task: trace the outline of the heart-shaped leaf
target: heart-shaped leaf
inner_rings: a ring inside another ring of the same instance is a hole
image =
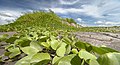
[[[27,56],[23,58],[16,62],[15,65],[30,65],[30,61],[32,56]]]
[[[14,43],[14,41],[18,38],[16,37],[11,37],[5,41],[8,43]]]
[[[119,52],[115,50],[110,48],[104,47],[98,47],[92,46],[92,50],[97,53],[101,55],[106,53],[113,52]]]
[[[64,53],[69,54],[71,51],[71,45],[66,45],[66,52]]]
[[[93,59],[89,60],[89,65],[100,65],[97,60]]]
[[[78,52],[77,49],[72,49],[72,53],[75,54],[79,53]]]
[[[30,43],[30,47],[31,47],[40,51],[42,51],[43,47],[42,49],[42,46],[39,45],[38,42],[34,41]]]
[[[71,61],[76,55],[77,54],[72,54],[67,56],[66,56],[61,59],[60,60],[58,64],[59,65],[72,65],[71,62]]]
[[[102,55],[98,58],[98,61],[100,65],[120,65],[120,53],[113,52],[115,53],[109,53]]]
[[[50,55],[47,53],[39,53],[35,54],[32,58],[30,62],[33,63],[37,63],[44,60],[50,60]]]
[[[51,45],[47,42],[41,42],[40,45],[45,46],[43,47],[49,48],[50,46]]]
[[[8,56],[11,58],[13,58],[21,53],[19,49],[20,48],[15,48],[10,50],[11,54]]]
[[[62,42],[60,47],[57,49],[56,54],[59,56],[63,57],[65,55],[66,49],[66,43]]]
[[[83,49],[81,51],[80,49],[78,56],[79,54],[79,57],[85,60],[92,59],[97,59],[97,57]]]
[[[52,39],[51,44],[52,49],[56,50],[59,46],[60,44],[61,43],[57,40],[53,40]]]
[[[33,55],[37,53],[38,51],[39,53],[39,50],[29,46],[25,47],[21,48],[21,49],[24,53],[32,56]]]
[[[59,57],[55,56],[52,61],[52,64],[54,64],[58,62],[61,58],[62,57]]]

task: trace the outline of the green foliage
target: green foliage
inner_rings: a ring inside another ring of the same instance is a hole
[[[8,35],[6,34],[2,35],[0,35],[0,42],[3,41],[5,41],[8,37]]]
[[[26,13],[22,16],[20,17],[15,21],[13,22],[15,23],[12,23],[4,25],[0,25],[0,31],[3,32],[11,31],[15,31],[19,32],[17,31],[22,31],[27,28],[30,27],[30,28],[34,27],[41,28],[45,28],[45,29],[53,31],[54,30],[60,30],[75,31],[90,32],[120,32],[119,28],[120,29],[119,25],[117,28],[116,26],[110,27],[83,27],[81,26],[78,28],[71,26],[70,26],[67,24],[63,24],[62,21],[70,23],[70,24],[73,23],[77,25],[77,23],[71,18],[61,18],[54,13],[54,12],[50,10],[50,12],[38,11],[36,11],[32,13]]]
[[[120,30],[120,26],[118,27],[82,27],[78,30],[84,32],[114,32],[112,33],[120,32],[119,28]]]
[[[59,47],[60,44],[58,40],[52,40],[51,43],[51,48],[55,50]]]
[[[105,47],[100,47],[92,46],[92,45],[88,43],[82,42],[74,37],[75,36],[68,33],[70,32],[62,32],[61,34],[61,31],[47,31],[47,33],[46,34],[46,29],[36,29],[32,28],[30,29],[26,29],[26,32],[19,34],[18,33],[16,37],[15,35],[11,37],[6,39],[7,40],[13,39],[11,40],[13,41],[9,41],[9,44],[6,47],[6,52],[0,57],[6,56],[10,57],[9,58],[14,60],[16,58],[22,55],[22,54],[26,54],[25,55],[24,57],[20,57],[21,59],[17,61],[15,65],[46,65],[50,64],[55,65],[89,65],[106,65],[104,64],[111,65],[119,65],[120,53],[117,51],[113,49]],[[59,35],[63,36],[62,38],[58,38]],[[2,62],[7,62],[7,60],[3,60]],[[8,43],[8,41],[6,41],[7,43]],[[113,62],[113,63],[110,62],[114,61]],[[2,58],[1,59],[2,61]]]
[[[81,41],[76,39],[74,35],[72,35],[70,31],[76,30],[76,28],[72,27],[69,26],[60,22],[61,20],[57,15],[52,12],[34,12],[32,13],[28,13],[24,15],[17,19],[15,23],[12,23],[8,25],[4,25],[3,28],[1,26],[0,28],[3,31],[15,31],[19,32],[19,33],[8,38],[8,35],[4,35],[0,36],[0,41],[4,41],[7,43],[8,43],[6,47],[5,45],[5,53],[1,56],[0,60],[1,62],[16,61],[15,65],[49,65],[47,64],[56,65],[120,65],[120,52],[113,49],[105,47],[97,47],[92,45],[88,43],[82,42]],[[3,57],[6,56],[9,58],[6,60],[4,60]],[[6,28],[7,26],[8,28],[8,29]],[[25,56],[22,56],[23,55]]]
[[[21,31],[29,27],[30,27],[45,28],[51,30],[51,31],[54,30],[70,30],[68,31],[78,30],[78,29],[72,26],[66,25],[68,24],[63,24],[62,21],[62,19],[54,13],[50,11],[51,12],[37,11],[36,12],[30,13],[26,13],[22,16],[17,19],[14,23],[12,23],[5,25],[0,26],[0,31]],[[71,21],[74,21],[74,23],[76,22],[72,19],[68,19]]]
[[[103,55],[98,58],[98,63],[99,61],[100,65],[120,65],[120,53],[114,53],[116,52],[112,53],[108,53]]]
[[[10,53],[9,58],[13,58],[21,53],[19,49],[20,48],[13,48],[12,50],[11,48],[9,52],[11,52],[11,55]]]
[[[70,23],[71,24],[72,23],[77,24],[74,19],[70,18],[66,18],[62,20],[65,20],[63,21]]]
[[[47,53],[38,53],[34,55],[31,59],[30,63],[36,63],[40,62],[44,60],[50,60],[50,55]]]

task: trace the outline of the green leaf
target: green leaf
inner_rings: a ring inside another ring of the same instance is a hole
[[[81,61],[80,57],[77,55],[71,60],[71,65],[81,65],[82,62]]]
[[[8,34],[4,34],[1,36],[7,38],[9,35]]]
[[[5,48],[6,50],[10,48],[14,47],[14,44],[12,44],[5,46]]]
[[[47,38],[49,37],[46,36],[42,36],[37,40],[40,42],[46,42]]]
[[[38,51],[39,53],[39,50],[29,46],[25,47],[21,48],[21,49],[24,53],[32,56],[33,55],[37,53]]]
[[[51,44],[52,49],[56,50],[59,46],[60,44],[61,43],[57,40],[53,40],[52,39]]]
[[[43,47],[49,48],[50,46],[51,45],[47,42],[41,42],[40,45],[45,46]]]
[[[92,46],[93,51],[99,54],[103,54],[111,52],[119,52],[115,50],[110,48],[104,47],[98,47]]]
[[[51,35],[50,38],[51,40],[55,40],[57,38],[55,36]]]
[[[50,60],[50,55],[47,53],[39,53],[35,54],[32,58],[30,62],[33,63],[37,63],[44,60]]]
[[[80,49],[78,56],[79,54],[79,57],[86,60],[91,59],[97,59],[96,56],[95,56],[92,54],[83,49],[81,51]]]
[[[72,42],[68,37],[64,37],[63,41],[67,44],[72,44]]]
[[[11,58],[13,58],[21,53],[19,49],[20,48],[15,48],[10,50],[11,54],[8,56]]]
[[[34,65],[49,65],[47,64],[51,61],[49,60],[44,60],[37,63],[32,64]]]
[[[93,59],[89,60],[89,65],[100,65],[97,60]]]
[[[31,56],[27,56],[23,58],[16,62],[15,65],[32,65],[30,64]]]
[[[75,46],[79,48],[80,49],[86,49],[86,47],[84,43],[79,41],[75,43]]]
[[[66,51],[66,46],[65,48],[66,44],[67,43],[62,42],[60,47],[57,49],[56,54],[59,56],[63,57],[64,56]]]
[[[105,47],[99,47],[110,52],[120,52],[111,48]]]
[[[52,61],[52,64],[54,64],[58,62],[61,58],[62,57],[59,57],[55,56]]]
[[[110,63],[108,56],[105,54],[101,55],[97,60],[98,61],[100,65],[109,65]]]
[[[14,43],[14,41],[18,38],[16,37],[11,37],[5,41],[8,43]]]
[[[9,56],[12,52],[6,52],[5,51],[4,56]]]
[[[108,51],[98,47],[92,46],[93,51],[99,54],[103,54],[108,53]]]
[[[14,43],[17,45],[21,45],[19,46],[24,47],[29,46],[31,41],[25,37],[22,38],[17,40],[16,39]]]
[[[43,47],[39,45],[38,42],[33,41],[33,42],[30,43],[30,47],[31,47],[40,51],[42,51],[43,48],[41,48]]]
[[[120,53],[113,52],[115,53],[108,53],[103,55],[98,58],[98,61],[100,65],[120,65]]]
[[[66,52],[64,53],[69,54],[71,51],[71,45],[67,45],[66,48]]]
[[[72,54],[67,56],[66,56],[61,59],[60,60],[58,64],[59,65],[72,65],[71,62],[71,61],[76,55],[77,54]]]
[[[77,49],[72,49],[72,53],[75,54],[79,53],[78,52]]]
[[[0,42],[3,41],[5,41],[8,37],[10,35],[6,34],[2,34],[4,35],[0,35]]]

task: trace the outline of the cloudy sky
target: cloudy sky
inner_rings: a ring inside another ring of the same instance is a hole
[[[59,16],[63,17],[67,18],[66,17],[75,19],[77,23],[78,23],[84,26],[120,26],[120,0],[0,0],[0,24],[6,24],[8,20],[9,21],[14,20],[24,13],[25,12],[30,12],[34,10],[48,10],[50,9],[59,15]]]

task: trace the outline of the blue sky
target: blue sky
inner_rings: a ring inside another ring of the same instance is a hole
[[[24,13],[25,12],[30,12],[34,10],[48,10],[50,9],[60,16],[62,17],[66,17],[75,19],[77,23],[82,25],[85,26],[120,26],[120,0],[0,0],[0,24],[6,24],[6,21],[9,21],[14,20]]]

